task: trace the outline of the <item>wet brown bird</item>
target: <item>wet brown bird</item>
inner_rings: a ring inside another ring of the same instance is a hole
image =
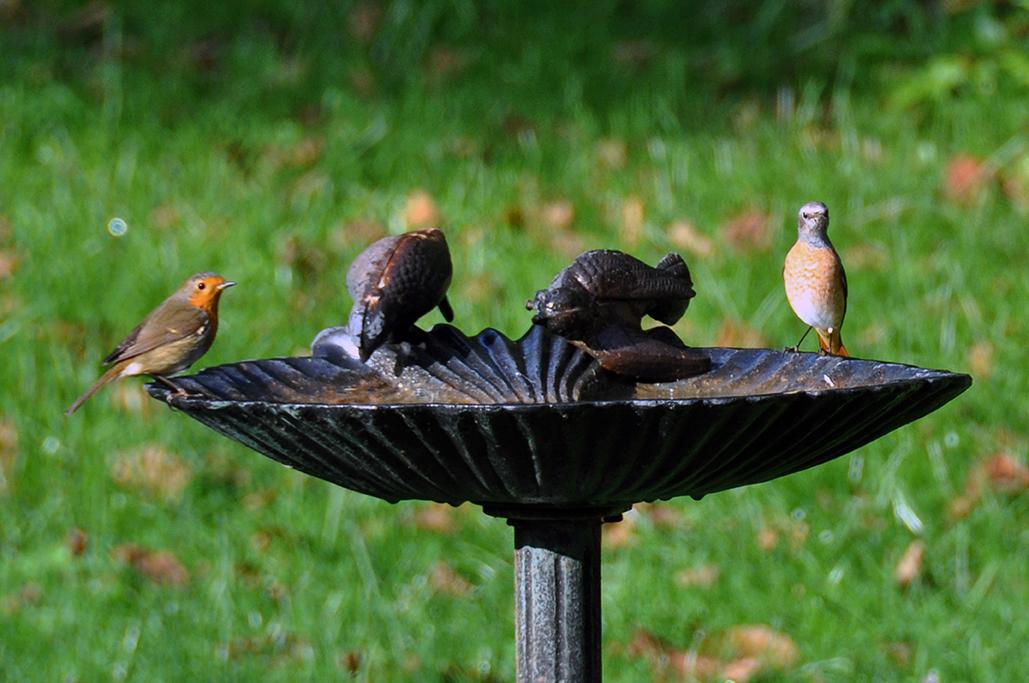
[[[794,312],[809,327],[800,342],[813,327],[818,335],[820,352],[840,356],[849,356],[842,342],[840,330],[845,317],[847,301],[847,280],[842,262],[828,237],[829,212],[825,204],[818,202],[809,202],[800,209],[798,217],[798,239],[786,256],[783,274],[787,298]]]
[[[103,386],[116,378],[139,375],[149,375],[179,390],[164,378],[187,369],[209,349],[217,332],[219,299],[225,289],[236,284],[214,273],[207,272],[194,275],[184,282],[176,292],[157,307],[104,359],[103,363],[111,366],[94,384],[65,411],[65,415],[70,415]]]

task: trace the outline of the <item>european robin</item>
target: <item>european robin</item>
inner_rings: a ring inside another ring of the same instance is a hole
[[[112,366],[98,378],[94,384],[65,411],[65,415],[70,415],[103,386],[116,378],[148,374],[178,390],[166,377],[186,370],[210,348],[217,332],[219,299],[225,289],[236,284],[216,274],[208,272],[194,275],[184,282],[176,292],[156,307],[102,362]]]
[[[380,239],[360,253],[347,272],[347,286],[353,302],[348,324],[349,332],[357,341],[359,359],[364,361],[383,343],[400,339],[420,317],[437,307],[448,322],[453,320],[454,314],[446,295],[452,276],[452,261],[444,234],[440,229],[433,228]]]
[[[846,313],[847,293],[847,280],[843,265],[828,236],[829,213],[826,205],[820,202],[809,202],[800,209],[798,219],[798,239],[786,256],[783,274],[787,298],[794,312],[808,327],[797,346],[802,340],[813,327],[818,335],[820,352],[840,356],[849,355],[841,340],[841,328]]]

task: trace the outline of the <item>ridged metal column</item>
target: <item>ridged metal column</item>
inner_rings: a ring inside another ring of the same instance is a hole
[[[509,520],[515,531],[515,581],[517,676],[518,683],[549,683],[553,682],[588,683],[601,681],[600,533],[601,517],[567,520]]]

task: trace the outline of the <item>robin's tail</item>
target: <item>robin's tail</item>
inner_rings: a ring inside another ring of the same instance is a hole
[[[849,357],[849,354],[842,342],[841,335],[839,329],[830,329],[826,335],[822,330],[817,330],[820,351],[832,355],[843,357]]]
[[[68,416],[75,412],[82,404],[96,393],[99,389],[112,380],[118,377],[124,368],[124,363],[118,363],[111,367],[99,377],[89,389],[73,402],[73,404],[64,412],[64,416]]]

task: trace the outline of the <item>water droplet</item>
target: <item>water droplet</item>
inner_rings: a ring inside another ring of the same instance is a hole
[[[126,222],[122,218],[115,217],[110,220],[107,226],[108,232],[115,237],[120,237],[126,234],[128,227]]]
[[[46,454],[51,455],[55,454],[60,447],[61,443],[55,436],[47,436],[42,443],[42,449]]]
[[[827,544],[831,543],[834,539],[834,533],[830,530],[827,529],[820,532],[818,538],[823,544]]]
[[[830,572],[828,576],[828,580],[829,584],[834,586],[839,584],[843,578],[845,573],[843,568],[839,566],[835,566]]]
[[[802,508],[795,508],[791,513],[791,518],[795,521],[803,521],[806,517],[806,511]]]
[[[945,434],[944,439],[944,444],[949,448],[953,448],[957,446],[960,442],[960,438],[956,432],[950,431]]]
[[[857,483],[861,480],[863,472],[863,456],[857,455],[851,458],[848,474],[848,478],[851,483]]]

